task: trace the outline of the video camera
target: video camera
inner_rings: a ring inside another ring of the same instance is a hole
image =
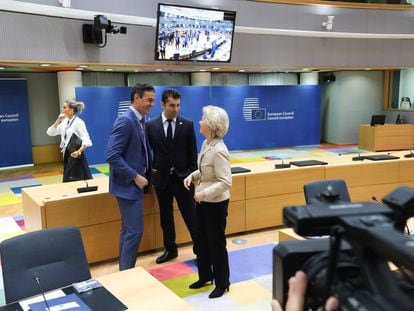
[[[285,225],[293,228],[297,234],[310,237],[325,235],[330,237],[309,240],[280,242],[273,250],[273,298],[277,299],[283,307],[287,303],[288,280],[298,270],[304,271],[308,277],[308,284],[305,309],[315,310],[324,304],[328,297],[336,296],[340,303],[340,310],[412,310],[414,303],[414,238],[403,233],[408,218],[414,216],[414,188],[400,187],[389,194],[382,200],[386,205],[370,202],[347,202],[324,200],[303,206],[291,206],[283,208],[283,220]],[[391,261],[398,269],[394,271],[389,267]]]

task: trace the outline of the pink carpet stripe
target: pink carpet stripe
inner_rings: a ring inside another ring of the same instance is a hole
[[[147,271],[157,279],[162,282],[171,279],[190,274],[194,273],[195,271],[185,263],[183,262],[177,262],[179,263],[174,263],[147,269]]]

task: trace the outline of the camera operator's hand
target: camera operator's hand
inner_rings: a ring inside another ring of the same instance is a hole
[[[289,286],[288,297],[285,309],[285,311],[303,311],[307,286],[308,281],[305,273],[301,271],[297,271],[295,275],[290,278],[288,282]],[[326,301],[325,308],[326,311],[333,311],[337,309],[339,305],[338,299],[331,297]],[[283,311],[282,307],[277,300],[273,299],[271,303],[272,311]]]

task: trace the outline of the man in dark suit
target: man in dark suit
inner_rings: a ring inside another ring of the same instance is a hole
[[[147,125],[147,132],[150,145],[153,151],[153,178],[152,182],[155,188],[160,210],[160,219],[163,232],[163,240],[165,251],[161,256],[157,258],[156,263],[162,263],[168,261],[178,256],[173,209],[173,198],[175,197],[180,211],[195,246],[195,212],[194,189],[186,190],[182,180],[197,168],[197,154],[196,141],[193,122],[178,115],[180,110],[181,98],[180,94],[176,90],[170,89],[163,91],[161,105],[163,110],[162,115],[149,121]]]
[[[142,206],[144,189],[149,183],[149,178],[151,170],[151,162],[148,142],[145,131],[145,115],[149,113],[154,104],[155,98],[155,89],[151,85],[145,84],[136,84],[131,91],[131,105],[127,111],[116,119],[108,142],[106,159],[110,166],[109,190],[117,199],[122,219],[120,238],[119,269],[122,270],[133,268],[137,259],[137,255],[143,232],[143,219]]]

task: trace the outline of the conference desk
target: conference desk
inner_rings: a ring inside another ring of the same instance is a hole
[[[391,154],[401,157],[397,160],[377,161],[352,161],[353,154],[316,158],[329,164],[321,166],[299,167],[293,166],[286,169],[275,169],[274,165],[281,160],[246,163],[234,165],[249,168],[251,172],[233,175],[233,182],[228,217],[227,234],[279,226],[283,225],[282,208],[289,205],[304,205],[303,184],[326,179],[345,179],[352,201],[371,201],[373,195],[380,199],[399,186],[414,186],[414,158],[403,158],[407,151],[398,151]],[[89,181],[91,185],[99,185],[98,191],[78,194],[75,189],[85,183],[79,182],[24,188],[22,198],[26,229],[29,231],[58,226],[75,225],[80,227],[89,263],[117,257],[120,220],[120,216],[115,198],[108,193],[108,181],[106,177]],[[144,235],[140,251],[162,247],[162,234],[159,222],[159,209],[155,194],[144,195]],[[178,243],[190,242],[190,238],[177,207],[174,212]]]
[[[96,278],[104,287],[124,304],[130,311],[139,310],[162,310],[166,309],[171,310],[192,310],[192,307],[190,306],[160,282],[154,278],[151,274],[141,267],[137,267],[132,269],[117,272]],[[20,303],[14,303],[0,307],[0,311],[21,311]],[[73,288],[69,287],[69,292],[73,292]],[[93,291],[89,294],[93,295]]]
[[[367,124],[364,124],[359,126],[359,149],[373,151],[407,150],[413,149],[414,137],[414,124],[388,124],[371,126]]]

